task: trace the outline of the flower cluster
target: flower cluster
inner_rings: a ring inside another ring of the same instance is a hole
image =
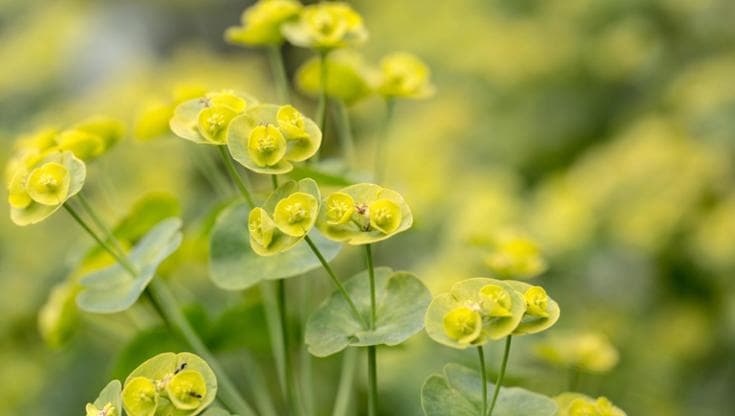
[[[241,17],[241,25],[229,28],[225,33],[225,38],[229,43],[254,46],[277,45],[282,43],[284,39],[281,28],[285,23],[293,20],[298,16],[303,6],[298,1],[292,0],[261,0],[251,7],[245,10]]]
[[[237,93],[231,90],[224,90],[215,92],[209,92],[203,96],[185,101],[177,106],[170,121],[171,130],[178,136],[199,144],[220,145],[226,144],[228,128],[232,120],[236,117],[243,114],[247,108],[257,104],[257,100],[245,94]]]
[[[585,395],[577,393],[563,393],[555,398],[560,410],[559,416],[626,416],[625,412],[611,403],[606,397],[600,397],[594,399]]]
[[[473,278],[456,283],[449,292],[436,296],[427,310],[425,321],[426,330],[430,337],[440,343],[451,347],[463,349],[470,346],[480,346],[491,340],[497,340],[510,335],[519,335],[537,333],[550,327],[558,320],[560,311],[557,303],[547,295],[546,291],[540,286],[533,286],[519,281],[499,280],[487,278]]]
[[[362,17],[347,4],[340,2],[325,2],[304,7],[299,15],[298,20],[283,25],[283,32],[287,39],[295,45],[322,51],[328,51],[338,48],[355,45],[362,43],[367,39],[368,35],[363,23]]]

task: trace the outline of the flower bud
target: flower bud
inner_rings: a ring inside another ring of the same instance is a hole
[[[549,314],[547,310],[549,298],[545,290],[540,286],[532,286],[523,294],[527,305],[527,314],[538,317],[543,318],[549,317]]]
[[[491,317],[507,317],[512,316],[511,308],[512,306],[512,300],[510,295],[506,289],[498,285],[490,284],[481,288],[480,292],[480,296],[482,300],[482,306],[486,314]]]
[[[296,139],[304,137],[307,134],[305,130],[304,116],[291,105],[284,105],[279,108],[277,112],[277,121],[280,128],[285,134],[287,139]]]
[[[256,207],[250,211],[248,222],[248,228],[250,236],[257,244],[265,248],[269,246],[272,240],[275,227],[275,223],[273,221],[264,209],[259,207]]]

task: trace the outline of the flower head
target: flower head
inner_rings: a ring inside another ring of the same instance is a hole
[[[204,378],[200,372],[195,370],[185,369],[176,373],[168,381],[165,388],[168,397],[177,409],[186,410],[197,409],[201,404],[207,393],[207,387]]]
[[[380,64],[381,71],[377,90],[380,94],[386,97],[409,98],[417,99],[431,96],[434,92],[434,87],[430,81],[430,70],[420,59],[413,55],[408,53],[393,53],[383,58]]]
[[[281,30],[283,24],[297,17],[302,7],[298,1],[292,0],[260,0],[243,12],[241,19],[241,25],[228,28],[225,34],[225,38],[229,43],[253,46],[276,45],[281,44],[284,40]]]
[[[304,7],[297,21],[285,24],[283,28],[283,33],[288,40],[295,45],[303,47],[326,51],[364,42],[367,37],[367,32],[363,24],[362,17],[351,8],[348,4],[339,2],[325,2]]]
[[[256,126],[250,133],[247,144],[248,153],[253,161],[259,166],[263,167],[276,165],[284,156],[287,150],[286,141],[281,132],[277,127],[271,124]]]
[[[297,237],[304,236],[313,226],[316,220],[319,207],[319,203],[315,197],[305,192],[296,192],[278,202],[275,208],[274,219],[277,227],[284,233],[290,236]]]
[[[155,382],[149,378],[140,376],[133,378],[126,383],[122,392],[122,399],[125,410],[130,416],[154,416],[159,402],[159,394]]]
[[[451,310],[444,316],[443,323],[445,333],[450,338],[462,344],[468,344],[473,342],[480,336],[482,329],[482,318],[479,312],[467,306],[460,306]]]

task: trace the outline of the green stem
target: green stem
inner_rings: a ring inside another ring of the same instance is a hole
[[[344,101],[340,100],[334,100],[334,107],[336,114],[335,122],[336,121],[343,153],[344,162],[348,168],[353,167],[355,159],[354,141],[348,111]]]
[[[320,52],[319,55],[320,79],[320,93],[318,103],[317,105],[316,118],[319,128],[322,133],[322,143],[324,143],[326,123],[326,111],[328,103],[327,86],[328,75],[327,60],[328,52]],[[318,160],[319,152],[317,152],[315,156],[315,160]]]
[[[254,416],[255,414],[239,393],[223,369],[195,332],[180,310],[175,300],[163,281],[154,277],[146,290],[153,302],[154,307],[158,310],[165,322],[173,329],[181,333],[192,349],[208,363],[217,376],[221,393],[220,397],[230,410],[237,412],[245,416]],[[137,274],[132,264],[118,253],[99,236],[92,229],[70,205],[64,203],[64,207],[82,228],[104,249],[118,261],[116,262],[135,278]]]
[[[280,279],[276,281],[277,287],[277,297],[284,354],[285,381],[284,386],[288,409],[292,415],[297,415],[296,399],[292,383],[293,379],[292,364],[290,357],[289,344],[288,327],[286,311],[286,296],[285,279]]]
[[[374,165],[374,174],[375,182],[379,184],[383,182],[385,175],[385,157],[386,159],[385,149],[390,127],[395,111],[395,98],[386,98],[386,112],[384,120],[380,130],[379,135],[376,139],[376,145]]]
[[[481,345],[477,347],[480,365],[480,369],[482,382],[482,401],[481,416],[485,416],[487,413],[488,398],[487,385],[487,377],[483,346]]]
[[[275,364],[279,383],[284,400],[288,400],[286,384],[287,382],[284,343],[282,337],[282,333],[279,328],[281,320],[279,310],[278,300],[270,281],[262,281],[259,286],[261,292],[271,347],[271,351]]]
[[[288,78],[285,67],[280,45],[274,45],[268,48],[268,54],[270,63],[271,71],[274,77],[276,93],[277,98],[281,104],[286,104],[290,101],[289,94]]]
[[[322,265],[345,300],[348,304],[356,318],[361,322],[364,327],[367,327],[366,323],[353,301],[344,287],[339,280],[329,264],[323,256],[318,248],[308,235],[306,235],[305,240]]]
[[[234,181],[240,192],[246,200],[250,208],[255,207],[251,196],[230,157],[227,152],[224,145],[217,146],[220,153],[222,159],[233,181]]]
[[[573,366],[570,368],[568,386],[568,391],[578,391],[578,388],[581,374],[577,367]]]
[[[506,370],[511,344],[512,336],[508,335],[506,338],[504,352],[500,369],[495,385],[492,400],[490,406],[488,415],[491,416],[496,403],[496,402]]]
[[[272,174],[271,177],[271,179],[273,190],[275,190],[277,189],[279,185],[278,182],[278,178],[276,174]]]
[[[368,414],[371,416],[377,416],[378,401],[377,378],[377,354],[375,346],[368,346],[368,376],[369,380],[368,403]],[[371,314],[370,325],[370,330],[375,330],[377,317],[376,310],[376,301],[375,278],[372,254],[371,245],[367,243],[366,248],[366,258],[369,275],[370,297]]]
[[[357,361],[357,349],[353,348],[348,348],[344,350],[343,357],[342,366],[339,383],[332,416],[345,416],[348,414],[350,402],[350,397],[352,392],[354,373]]]
[[[92,221],[105,236],[107,237],[107,241],[118,251],[118,254],[125,255],[125,251],[120,245],[116,238],[114,238],[114,234],[110,230],[97,214],[89,202],[84,195],[80,192],[77,196],[82,206],[82,207],[92,220]]]

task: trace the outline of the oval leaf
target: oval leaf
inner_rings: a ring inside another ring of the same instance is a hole
[[[322,357],[339,352],[348,346],[398,345],[422,329],[423,325],[423,317],[431,298],[430,292],[418,278],[408,272],[394,272],[388,267],[375,268],[376,301],[377,317],[375,330],[364,329],[363,325],[354,315],[348,304],[339,292],[335,291],[309,318],[305,331],[305,340],[311,354]],[[344,286],[366,322],[370,320],[370,295],[368,270],[366,270],[345,281]]]
[[[85,311],[97,313],[113,313],[123,311],[134,304],[153,278],[159,265],[178,248],[182,241],[181,226],[181,220],[177,218],[170,218],[163,221],[150,230],[129,253],[127,258],[138,273],[134,278],[122,266],[116,263],[109,267],[92,273],[79,280],[83,288],[77,298],[77,305]]]
[[[426,416],[467,416],[480,414],[482,406],[482,380],[479,372],[457,364],[449,363],[444,368],[444,374],[430,376],[423,385],[421,396],[422,408]],[[540,394],[516,387],[501,387],[493,414],[495,416],[555,416],[558,412],[558,407],[553,400]],[[488,398],[492,397],[494,387],[493,383],[487,383],[485,387],[487,391]]]

